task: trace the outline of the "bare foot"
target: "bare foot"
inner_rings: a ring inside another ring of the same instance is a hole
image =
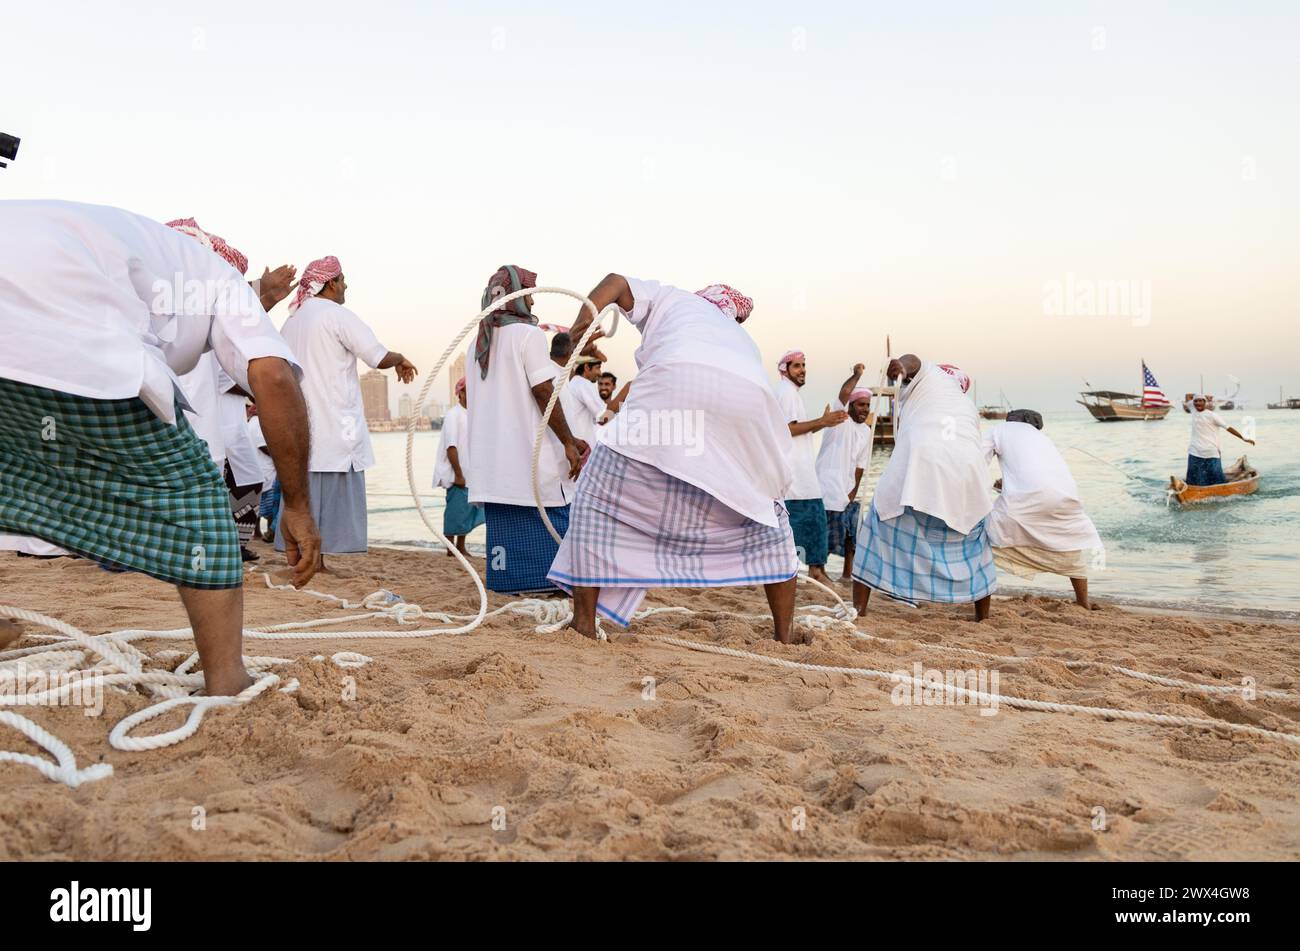
[[[23,633],[22,629],[18,625],[11,621],[7,620],[0,620],[0,649],[4,649],[21,638]]]
[[[585,637],[594,641],[599,641],[597,634],[596,629],[593,625],[589,630],[579,626],[575,621],[571,621],[567,626],[567,628],[575,631]]]
[[[217,677],[205,674],[205,691],[208,696],[234,696],[240,693],[255,682],[251,676],[245,671],[241,671],[237,676]]]

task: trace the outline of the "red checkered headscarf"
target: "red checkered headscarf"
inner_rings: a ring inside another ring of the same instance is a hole
[[[754,301],[729,285],[723,284],[713,284],[694,293],[712,303],[739,323],[743,323],[753,311]]]
[[[340,263],[334,255],[328,255],[310,263],[302,274],[294,297],[287,308],[292,315],[307,298],[317,296],[327,282],[337,277],[342,273]]]
[[[971,384],[971,378],[967,373],[954,365],[946,364],[937,364],[938,368],[955,379],[963,393],[967,393]]]
[[[475,360],[480,368],[481,379],[486,379],[489,364],[491,340],[495,329],[518,323],[537,325],[537,318],[532,314],[525,297],[519,297],[490,312],[481,319],[475,345]],[[537,284],[537,274],[518,266],[504,265],[499,268],[488,281],[481,298],[481,308],[487,309],[493,301],[512,293],[535,288]]]
[[[248,265],[246,256],[217,235],[206,232],[197,223],[193,217],[173,220],[166,223],[168,227],[192,237],[221,257],[242,275],[246,273]]]
[[[796,350],[791,350],[782,356],[778,362],[777,367],[778,371],[781,376],[788,376],[788,368],[790,363],[795,360],[806,360],[804,352]]]

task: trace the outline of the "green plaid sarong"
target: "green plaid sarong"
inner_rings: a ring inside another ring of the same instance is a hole
[[[203,441],[198,438],[178,408],[175,427],[156,417],[140,399],[104,400],[83,397],[0,378],[0,531],[36,536],[110,568],[138,571],[171,583],[195,588],[220,589],[240,587],[243,574],[239,543],[224,482]]]

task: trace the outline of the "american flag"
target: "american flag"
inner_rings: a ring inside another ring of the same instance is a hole
[[[1170,405],[1153,374],[1143,360],[1142,364],[1143,380],[1143,391],[1141,403],[1144,406],[1166,406]]]

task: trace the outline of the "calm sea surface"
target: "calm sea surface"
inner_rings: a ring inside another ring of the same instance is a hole
[[[1165,502],[1169,474],[1184,475],[1190,421],[1178,406],[1163,422],[1096,423],[1080,406],[1078,411],[1046,414],[1045,430],[1063,452],[1079,484],[1086,507],[1107,547],[1106,568],[1090,582],[1093,593],[1106,599],[1160,607],[1226,610],[1300,619],[1300,411],[1266,410],[1222,413],[1240,432],[1253,421],[1258,446],[1250,447],[1223,432],[1222,443],[1225,466],[1245,450],[1262,475],[1259,491],[1252,497],[1183,509]],[[368,474],[369,532],[373,544],[430,547],[437,544],[419,519],[407,487],[404,433],[372,434],[377,463]],[[440,526],[443,492],[430,486],[439,433],[416,433],[414,456],[415,472],[423,503]],[[1000,579],[1002,591],[1049,590],[1069,593],[1069,582],[1055,577],[1032,584],[1005,574]],[[469,537],[470,546],[482,552],[485,531],[481,528]],[[838,562],[833,556],[828,571],[838,571]],[[883,462],[878,453],[873,476]]]

